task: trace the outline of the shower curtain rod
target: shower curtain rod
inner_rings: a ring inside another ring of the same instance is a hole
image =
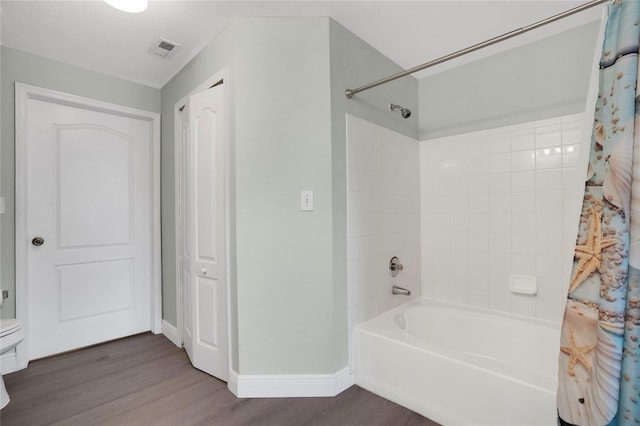
[[[532,24],[512,31],[471,46],[423,64],[376,81],[359,87],[354,89],[345,89],[345,95],[349,100],[357,93],[376,87],[425,69],[453,59],[506,40],[525,33],[561,19],[572,15],[609,1],[611,0],[593,0],[584,4]]]

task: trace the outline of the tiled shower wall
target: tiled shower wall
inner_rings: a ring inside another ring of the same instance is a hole
[[[407,301],[408,297],[391,294],[391,287],[395,284],[411,290],[413,296],[420,296],[420,200],[419,143],[413,139],[352,116],[347,116],[348,222],[348,305],[349,331],[356,324]],[[392,279],[388,268],[390,259],[397,255],[405,269]]]
[[[422,294],[440,299],[556,321],[561,320],[569,279],[573,247],[578,219],[576,205],[578,142],[582,125],[582,113],[558,118],[420,142],[420,151]],[[514,294],[509,291],[510,274],[537,276],[538,294],[534,296]]]

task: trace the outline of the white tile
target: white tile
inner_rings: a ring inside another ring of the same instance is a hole
[[[503,173],[511,171],[511,155],[508,151],[504,153],[499,153],[491,154],[489,158],[489,173],[493,174],[498,173]]]
[[[469,176],[468,179],[469,183],[468,184],[468,192],[471,194],[485,194],[489,192],[489,174],[479,174],[481,175]]]
[[[536,255],[536,235],[532,233],[515,233],[511,234],[512,242],[512,254],[525,255]]]
[[[449,285],[445,285],[437,284],[433,286],[433,297],[437,299],[446,300],[450,300],[450,290]]]
[[[449,180],[449,190],[451,194],[461,195],[468,193],[468,177],[464,176],[452,176]]]
[[[562,167],[562,185],[563,189],[568,190],[575,190],[579,188],[578,183],[578,176],[577,171],[575,167]],[[584,187],[581,184],[580,187]]]
[[[467,145],[469,156],[472,157],[487,156],[489,153],[489,142],[487,139],[479,138],[471,136],[468,141],[468,147]]]
[[[434,187],[433,195],[438,196],[444,196],[448,197],[451,192],[452,192],[450,184],[451,178],[449,177],[439,177],[432,180]]]
[[[512,232],[523,233],[532,233],[536,232],[536,215],[533,213],[512,213],[511,218],[511,226]]]
[[[584,126],[584,121],[583,114],[572,116],[563,116],[561,119],[561,128],[563,144],[568,144],[579,143],[582,129]]]
[[[562,118],[563,117],[559,116],[558,117],[554,117],[546,119],[538,120],[534,122],[534,127],[537,129],[541,128],[545,128],[548,126],[557,126],[561,124],[562,122]]]
[[[562,158],[562,167],[571,167],[576,166],[579,158],[579,144],[572,144],[570,145],[566,145],[563,147]]]
[[[534,317],[536,313],[536,298],[533,296],[527,295],[511,294],[511,312],[518,315],[522,315]]]
[[[430,164],[431,170],[431,175],[435,177],[442,177],[450,175],[450,159],[443,159],[434,161]]]
[[[491,213],[489,219],[489,231],[492,233],[511,233],[513,228],[512,227],[512,215],[508,213]]]
[[[489,175],[489,193],[498,193],[511,192],[511,173],[496,173]]]
[[[512,212],[517,213],[524,213],[535,212],[535,206],[536,208],[535,200],[536,202],[535,192],[521,192],[517,193],[512,193]]]
[[[533,131],[535,124],[535,122],[523,122],[525,123],[520,123],[509,126],[511,134],[515,132],[522,131]]]
[[[536,126],[535,133],[535,144],[536,148],[543,148],[561,145],[562,141],[562,135],[560,122],[554,125],[542,126],[540,127]]]
[[[450,257],[450,249],[437,249],[433,251],[433,256],[436,267],[441,268],[446,271],[446,278],[448,281],[448,272],[451,260]]]
[[[495,293],[501,293],[508,296],[510,294],[509,289],[508,281],[510,273],[508,272],[504,272],[490,271],[489,278],[489,291]]]
[[[561,301],[554,301],[542,299],[536,299],[536,317],[542,319],[557,322],[561,322],[564,314],[564,308],[565,304]]]
[[[511,187],[513,192],[520,192],[535,191],[536,187],[535,171],[527,171],[513,172],[511,176]]]
[[[536,192],[536,212],[553,213],[561,213],[563,205],[562,201],[562,191],[557,190],[555,191],[550,191]]]
[[[510,138],[511,138],[511,151],[529,150],[535,148],[534,128],[532,127],[528,129],[512,130]]]
[[[490,251],[492,255],[498,253],[504,253],[511,254],[511,233],[490,233]]]
[[[560,279],[562,278],[562,270],[563,272],[562,260],[556,257],[546,256],[536,256],[536,275],[540,277],[544,277]]]
[[[536,254],[540,256],[549,256],[556,257],[560,258],[564,252],[563,235],[557,234],[536,234]]]
[[[489,232],[475,232],[471,231],[473,232],[469,232],[469,250],[480,251],[487,251],[488,253],[489,247]]]
[[[459,135],[454,138],[456,139],[451,140],[449,145],[449,151],[451,158],[463,158],[469,156],[469,142],[468,135],[462,134],[464,135]]]
[[[489,232],[489,213],[474,213],[468,215],[469,225],[469,230],[473,232]]]
[[[488,194],[469,194],[469,213],[487,213],[489,210],[489,199]]]
[[[536,169],[541,169],[558,168],[562,167],[562,151],[560,146],[556,146],[554,147],[549,147],[536,150]]]
[[[546,191],[559,190],[562,186],[562,169],[543,169],[535,171],[535,176],[536,180],[535,185],[536,191]]]
[[[485,292],[489,291],[489,275],[490,275],[488,270],[482,270],[470,269],[469,274],[469,285],[471,290],[485,291]]]
[[[465,231],[466,232],[458,232],[452,231],[450,235],[451,235],[451,248],[461,250],[468,249],[469,243],[469,233]]]
[[[468,265],[470,269],[478,271],[485,271],[485,272],[489,270],[489,265],[490,255],[488,251],[478,251],[470,249],[469,254],[469,261]]]
[[[511,274],[511,256],[510,252],[490,252],[490,271],[495,272],[507,274]]]
[[[525,150],[523,151],[516,151],[511,153],[511,168],[512,172],[518,171],[531,170],[535,168],[535,150]]]
[[[449,201],[450,211],[453,212],[467,213],[469,210],[469,196],[465,194],[461,195],[452,195]]]
[[[511,312],[511,303],[509,293],[505,294],[501,292],[495,293],[497,292],[489,292],[489,308],[493,310],[505,312]]]
[[[362,280],[358,281],[349,281],[348,290],[348,306],[352,307],[375,299],[375,293],[370,285],[372,281],[368,280]]]
[[[536,232],[540,234],[550,234],[561,235],[563,232],[563,217],[562,213],[553,213],[541,212],[536,214]]]
[[[469,158],[456,158],[458,159],[453,159],[449,161],[450,176],[465,176],[468,174],[469,164]]]
[[[428,282],[423,279],[421,283],[421,295],[425,297],[433,297],[433,283],[432,281],[428,281]]]
[[[450,149],[450,141],[455,139],[451,137],[447,137],[432,141],[428,141],[421,143],[421,153],[423,153],[429,158],[441,158],[446,159],[451,158]]]
[[[488,308],[489,304],[489,295],[488,291],[484,290],[479,290],[471,288],[469,290],[469,303],[470,305],[482,308]]]
[[[505,153],[510,151],[510,139],[508,133],[504,132],[505,133],[493,134],[489,136],[489,153],[492,154],[501,153]]]
[[[468,162],[467,169],[467,175],[478,175],[487,174],[489,171],[489,159],[488,155],[483,155],[476,157],[470,157]]]
[[[494,194],[490,194],[489,199],[489,211],[492,213],[506,213],[511,211],[511,202],[512,198],[511,194],[507,193],[496,193]]]
[[[577,113],[565,115],[561,117],[561,122],[564,129],[564,126],[574,124],[578,124],[576,125],[582,126],[583,122],[585,118],[585,113],[581,112]]]
[[[469,215],[466,213],[451,213],[451,230],[455,232],[465,232],[469,231]]]
[[[538,293],[538,297],[543,299],[550,300],[562,300],[562,298],[567,296],[569,284],[568,282],[564,282],[561,278],[542,277],[537,277]]]
[[[432,246],[436,248],[444,249],[448,249],[450,246],[450,231],[434,231],[428,234],[428,238],[432,241]]]
[[[456,286],[450,288],[450,300],[455,303],[468,304],[469,302],[469,287],[454,287]]]
[[[512,264],[511,273],[518,275],[523,275],[534,276],[536,272],[535,256],[531,255],[512,254]]]

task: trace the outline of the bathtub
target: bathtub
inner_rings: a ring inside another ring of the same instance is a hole
[[[443,425],[504,426],[526,425],[537,426],[557,425],[557,413],[555,400],[560,333],[560,324],[505,314],[424,298],[417,299],[356,326],[352,335],[353,353],[352,364],[357,385],[421,414]]]

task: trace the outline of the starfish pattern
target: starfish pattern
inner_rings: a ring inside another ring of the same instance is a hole
[[[561,352],[569,355],[569,362],[567,370],[568,375],[574,377],[575,373],[574,369],[577,363],[581,363],[586,368],[588,372],[591,372],[592,366],[586,358],[585,355],[593,350],[596,346],[596,344],[584,346],[577,346],[574,336],[572,328],[569,328],[570,346],[561,346]]]
[[[569,293],[573,291],[583,282],[596,270],[601,271],[602,264],[601,261],[601,253],[604,248],[614,245],[618,240],[615,238],[602,238],[601,226],[601,222],[595,207],[592,211],[592,219],[588,231],[585,243],[576,245],[575,252],[575,256],[578,260],[578,264],[574,269],[574,273],[570,283]]]

